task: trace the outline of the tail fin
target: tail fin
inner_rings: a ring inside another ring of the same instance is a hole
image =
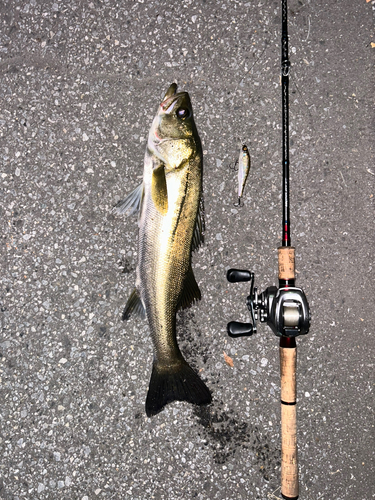
[[[210,403],[212,399],[210,391],[201,379],[185,361],[181,360],[177,366],[165,368],[154,362],[146,402],[146,414],[150,417],[155,415],[161,411],[165,405],[173,401],[186,401],[198,405],[202,405]]]

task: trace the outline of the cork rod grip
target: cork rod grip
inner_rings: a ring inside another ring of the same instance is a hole
[[[295,251],[294,247],[278,247],[278,276],[280,280],[295,280]]]
[[[284,499],[297,499],[299,494],[298,473],[297,440],[296,401],[296,347],[290,348],[280,347],[280,363],[281,385],[281,431],[282,435],[281,454],[281,492]]]

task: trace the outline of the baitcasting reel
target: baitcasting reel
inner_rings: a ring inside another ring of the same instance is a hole
[[[310,315],[308,303],[305,295],[302,289],[290,286],[282,287],[270,286],[263,293],[259,294],[256,287],[254,287],[254,273],[246,270],[229,269],[227,272],[227,280],[232,283],[250,281],[250,294],[247,298],[247,306],[250,312],[252,323],[243,323],[235,321],[228,323],[227,328],[228,334],[232,337],[250,336],[257,332],[256,321],[266,322],[276,336],[294,337],[308,333],[310,325]]]

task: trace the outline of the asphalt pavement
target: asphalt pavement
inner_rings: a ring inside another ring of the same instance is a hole
[[[277,249],[281,240],[281,105],[280,74],[281,1],[195,1],[35,0],[3,0],[0,5],[0,151],[1,290],[0,385],[0,498],[5,500],[186,499],[235,500],[280,498],[280,405],[278,340],[266,325],[260,325],[255,336],[234,340],[227,336],[226,325],[231,319],[249,321],[246,303],[248,284],[228,284],[225,270],[235,267],[253,270],[260,290],[277,283]],[[297,285],[304,289],[312,311],[311,333],[297,340],[298,439],[301,500],[368,500],[375,498],[374,441],[374,123],[374,1],[289,1],[291,241],[296,248]],[[140,182],[148,130],[163,95],[173,81],[190,94],[204,153],[205,244],[193,255],[193,267],[203,299],[178,316],[178,341],[185,356],[213,392],[212,405],[201,408],[176,401],[152,419],[146,417],[144,406],[152,364],[152,348],[147,323],[135,318],[123,324],[120,314],[134,286],[137,255],[137,220],[114,215],[111,208]],[[243,143],[250,149],[252,165],[241,208],[236,206],[236,174],[232,168]]]

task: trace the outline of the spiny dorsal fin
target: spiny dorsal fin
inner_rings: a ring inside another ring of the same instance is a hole
[[[201,198],[198,211],[196,223],[193,236],[192,245],[192,251],[195,251],[204,241],[204,232],[205,228],[204,211],[203,198]]]

